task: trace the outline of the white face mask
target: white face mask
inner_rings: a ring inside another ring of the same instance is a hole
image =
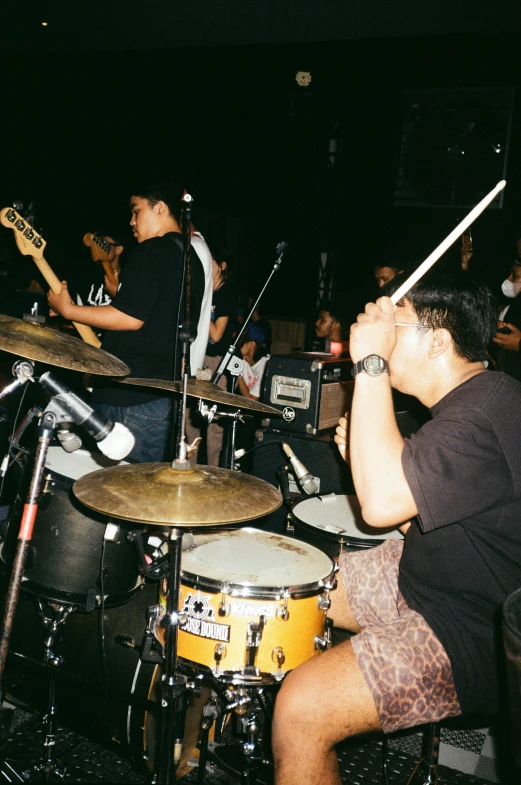
[[[507,279],[503,283],[501,288],[504,295],[509,298],[515,298],[521,290],[521,282],[513,282]]]

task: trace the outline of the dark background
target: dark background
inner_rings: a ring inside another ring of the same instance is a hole
[[[209,46],[211,30],[197,48],[154,49],[109,51],[98,37],[90,45],[70,39],[44,46],[38,37],[5,41],[2,55],[0,207],[18,199],[36,204],[37,225],[47,241],[46,258],[65,278],[72,264],[93,264],[81,243],[82,235],[101,225],[128,231],[128,197],[148,174],[180,177],[194,198],[194,220],[213,249],[226,244],[237,254],[237,288],[258,291],[272,268],[277,243],[284,238],[289,244],[288,255],[263,300],[263,310],[271,316],[312,319],[317,299],[320,252],[329,251],[335,294],[343,297],[352,315],[374,294],[372,270],[375,263],[388,257],[419,263],[469,210],[445,206],[413,207],[393,206],[405,90],[517,87],[514,99],[503,209],[489,208],[473,226],[474,268],[493,285],[502,280],[521,228],[521,113],[519,109],[520,36],[513,22],[505,32],[392,37],[233,46]],[[298,70],[309,71],[313,78],[309,88],[298,87],[294,77]],[[500,179],[489,173],[481,184],[484,194]],[[0,227],[0,241],[12,245],[12,232]],[[338,141],[334,166],[329,159],[330,139]],[[458,264],[457,247],[448,262]],[[433,148],[432,169],[440,166]],[[480,29],[489,29],[484,16]]]

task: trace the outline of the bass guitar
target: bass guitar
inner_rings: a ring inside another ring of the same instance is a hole
[[[18,249],[22,255],[31,256],[47,283],[54,293],[59,294],[62,288],[61,282],[55,274],[43,255],[46,243],[42,236],[13,208],[8,207],[0,210],[0,223],[4,226],[13,230]],[[74,326],[83,340],[89,344],[99,348],[100,342],[92,329],[88,326],[73,322]]]

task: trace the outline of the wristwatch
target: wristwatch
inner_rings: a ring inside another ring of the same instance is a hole
[[[371,354],[354,364],[351,373],[352,377],[355,378],[359,373],[364,372],[371,376],[379,376],[385,372],[390,375],[390,370],[388,361],[376,354]]]

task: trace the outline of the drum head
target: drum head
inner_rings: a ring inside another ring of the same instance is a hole
[[[332,494],[325,496],[316,496],[297,503],[293,509],[292,514],[299,521],[325,533],[347,540],[362,547],[368,547],[382,543],[387,539],[402,539],[403,535],[395,527],[389,528],[377,528],[369,526],[363,519],[359,502],[355,495],[341,495]]]
[[[182,552],[182,579],[184,584],[190,575],[193,582],[201,578],[207,587],[230,585],[228,593],[233,594],[234,590],[242,596],[247,596],[251,593],[243,590],[248,587],[266,589],[278,593],[281,588],[293,590],[323,586],[323,581],[333,572],[333,563],[327,555],[307,543],[284,536],[249,527],[224,533],[194,535],[195,547]]]
[[[49,447],[46,458],[45,467],[63,476],[76,480],[85,475],[100,469],[121,465],[127,465],[128,461],[113,461],[102,453],[97,453],[82,449],[77,450],[72,453],[67,453],[60,445],[54,446]]]

